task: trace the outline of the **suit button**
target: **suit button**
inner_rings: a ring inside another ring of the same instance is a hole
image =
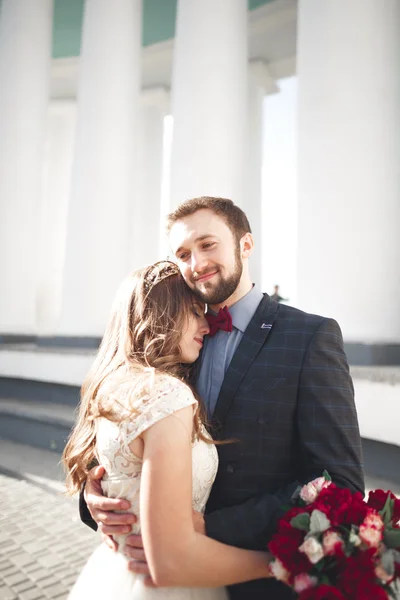
[[[259,417],[257,420],[258,424],[263,425],[266,423],[265,419],[263,417]]]
[[[236,468],[236,467],[235,463],[229,463],[226,468],[226,471],[231,474],[235,472]]]

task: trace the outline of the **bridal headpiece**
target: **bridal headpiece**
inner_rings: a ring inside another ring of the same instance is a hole
[[[163,260],[156,263],[149,267],[149,269],[144,278],[144,288],[148,293],[152,288],[163,280],[170,276],[180,274],[180,270],[176,264],[167,260]]]

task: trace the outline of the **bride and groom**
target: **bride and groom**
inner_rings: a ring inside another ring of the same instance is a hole
[[[326,469],[338,485],[363,491],[360,441],[353,390],[339,326],[334,320],[312,315],[275,302],[251,283],[248,261],[254,246],[246,214],[229,200],[206,197],[184,202],[168,219],[169,239],[177,266],[164,261],[143,270],[125,283],[116,303],[97,358],[83,388],[79,422],[63,456],[75,491],[86,481],[85,497],[81,496],[81,518],[95,529],[98,522],[105,538],[112,534],[120,552],[112,552],[104,543],[89,560],[71,594],[71,598],[96,597],[130,599],[165,597],[200,600],[225,598],[227,593],[234,600],[265,598],[284,599],[294,597],[289,589],[269,576],[266,546],[278,519],[299,483],[307,482]],[[86,466],[95,457],[107,472],[100,483],[96,470],[87,474]],[[205,303],[211,308],[211,329],[203,314]],[[152,588],[143,581],[148,573],[160,587]],[[203,351],[194,368],[186,368],[196,360],[204,343]],[[133,558],[128,569],[125,554]],[[203,419],[200,398],[207,415]]]

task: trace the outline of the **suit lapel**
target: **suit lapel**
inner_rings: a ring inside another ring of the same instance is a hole
[[[213,416],[210,424],[213,436],[217,438],[220,430],[224,423],[236,392],[251,364],[254,360],[268,337],[271,330],[279,308],[278,303],[272,302],[269,296],[265,294],[246,330],[232,359],[224,378],[218,398]]]

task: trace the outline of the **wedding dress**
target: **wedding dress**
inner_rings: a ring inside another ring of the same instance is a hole
[[[182,382],[168,375],[157,374],[152,369],[150,373],[138,375],[138,384],[132,390],[132,379],[123,381],[119,373],[119,380],[109,381],[100,391],[124,416],[136,414],[118,423],[101,417],[96,420],[97,442],[96,446],[99,463],[105,467],[106,473],[102,481],[103,492],[109,497],[129,499],[132,512],[138,517],[138,521],[133,527],[133,533],[140,533],[140,488],[142,461],[132,453],[129,446],[135,438],[159,420],[185,407],[196,404],[196,400],[188,387]],[[126,535],[114,536],[118,545],[118,552],[113,552],[104,544],[94,551],[82,571],[69,596],[69,600],[171,600],[228,600],[226,588],[149,588],[144,585],[142,576],[131,573],[127,567],[127,559],[123,553]],[[201,440],[195,440],[192,445],[192,503],[193,509],[200,512],[204,511],[218,467],[218,456],[216,447]]]

